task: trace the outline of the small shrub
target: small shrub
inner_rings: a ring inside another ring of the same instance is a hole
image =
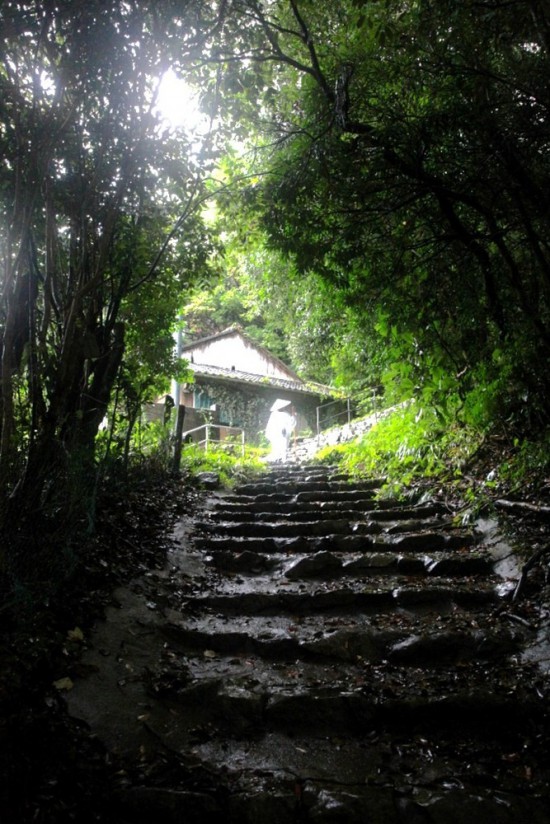
[[[245,452],[242,456],[240,447],[230,444],[212,447],[206,452],[202,447],[195,444],[184,445],[182,452],[181,469],[188,472],[192,477],[202,472],[215,472],[219,474],[222,485],[229,487],[238,479],[255,475],[265,469],[265,464],[263,460],[266,450],[245,445]]]
[[[474,430],[442,420],[438,410],[431,407],[424,407],[413,401],[379,421],[359,440],[334,447],[326,447],[318,452],[315,459],[324,463],[338,463],[353,476],[384,476],[387,480],[386,492],[389,487],[395,492],[419,478],[460,477],[462,464],[477,446],[479,437]]]

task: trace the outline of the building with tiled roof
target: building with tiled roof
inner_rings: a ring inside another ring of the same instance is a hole
[[[179,403],[185,406],[185,431],[206,422],[246,428],[247,439],[255,441],[264,430],[273,404],[285,401],[293,404],[301,426],[315,428],[318,407],[335,397],[335,391],[328,386],[304,380],[281,360],[249,338],[240,327],[231,327],[221,332],[181,346],[181,355],[188,363],[194,379],[175,388],[179,395]]]

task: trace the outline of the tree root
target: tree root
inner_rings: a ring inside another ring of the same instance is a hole
[[[514,514],[521,515],[529,514],[535,517],[539,520],[550,522],[550,506],[538,505],[522,501],[512,501],[505,499],[499,499],[494,502],[495,508]]]
[[[519,580],[515,588],[512,598],[512,602],[516,602],[519,598],[525,586],[529,572],[545,554],[550,553],[550,543],[542,547],[532,554],[523,566]]]

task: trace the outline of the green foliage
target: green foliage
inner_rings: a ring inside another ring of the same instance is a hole
[[[548,119],[549,27],[540,3],[532,4],[529,14],[517,15],[515,4],[442,3],[405,5],[393,0],[368,4],[346,0],[320,4],[246,3],[248,27],[239,42],[256,71],[257,101],[254,125],[258,138],[248,181],[242,180],[239,202],[232,201],[230,215],[246,208],[247,222],[264,230],[270,244],[289,260],[288,299],[321,369],[356,390],[378,381],[384,371],[391,398],[401,399],[422,393],[427,384],[458,383],[463,400],[470,394],[473,417],[500,418],[526,431],[534,418],[539,427],[548,422],[550,386],[545,376],[550,349],[550,261],[547,244],[549,123]],[[328,284],[329,302],[312,286],[317,278]],[[343,333],[322,312],[330,301]],[[475,397],[475,380],[486,380],[485,400]],[[507,351],[498,365],[492,355],[499,348]],[[292,293],[298,283],[304,288],[296,302]],[[523,414],[526,402],[535,414]],[[243,78],[237,63],[231,71]],[[365,362],[372,374],[365,381]]]
[[[496,475],[499,481],[514,492],[525,492],[529,487],[534,488],[539,494],[541,489],[547,490],[550,482],[550,432],[548,430],[535,441],[528,439],[514,441],[514,449],[512,453],[504,462],[499,465]]]
[[[0,522],[9,530],[27,513],[35,520],[52,488],[67,501],[67,511],[90,510],[94,492],[95,438],[115,390],[128,418],[134,417],[144,394],[157,388],[172,370],[171,329],[183,290],[205,273],[212,244],[198,210],[205,193],[203,179],[210,169],[213,158],[201,157],[183,132],[177,135],[162,125],[153,107],[157,87],[169,61],[180,67],[186,50],[194,47],[192,26],[207,19],[192,1],[179,11],[169,0],[154,3],[89,0],[85,3],[6,2],[0,10],[0,149],[3,160],[0,170],[0,253],[3,276],[0,287]],[[79,465],[88,490],[70,482]]]
[[[485,432],[494,429],[507,435],[509,439],[527,437],[532,439],[539,431],[544,439],[548,412],[546,401],[548,394],[548,374],[540,369],[542,354],[540,342],[525,338],[520,346],[516,343],[508,343],[495,348],[490,359],[479,364],[469,377],[468,391],[464,393],[464,404],[460,412],[461,419]]]
[[[360,440],[334,447],[326,447],[317,453],[316,460],[325,463],[339,462],[352,476],[371,477],[384,477],[386,481],[385,490],[398,491],[417,479],[434,478],[458,479],[461,474],[461,467],[479,443],[479,435],[472,429],[442,423],[440,416],[435,408],[412,401],[397,408],[380,420]]]
[[[246,446],[244,455],[241,454],[240,445],[227,443],[223,446],[219,445],[215,448],[210,447],[207,452],[200,446],[192,444],[184,445],[182,452],[181,468],[194,476],[202,472],[214,472],[219,474],[221,484],[225,487],[231,487],[235,482],[244,478],[253,476],[265,470],[265,464],[264,460],[267,450]]]

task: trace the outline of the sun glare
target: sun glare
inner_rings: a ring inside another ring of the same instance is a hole
[[[170,69],[163,76],[160,82],[156,109],[162,120],[175,129],[183,129],[189,133],[200,133],[207,130],[207,118],[200,110],[198,103],[198,93],[188,84],[180,78]]]

